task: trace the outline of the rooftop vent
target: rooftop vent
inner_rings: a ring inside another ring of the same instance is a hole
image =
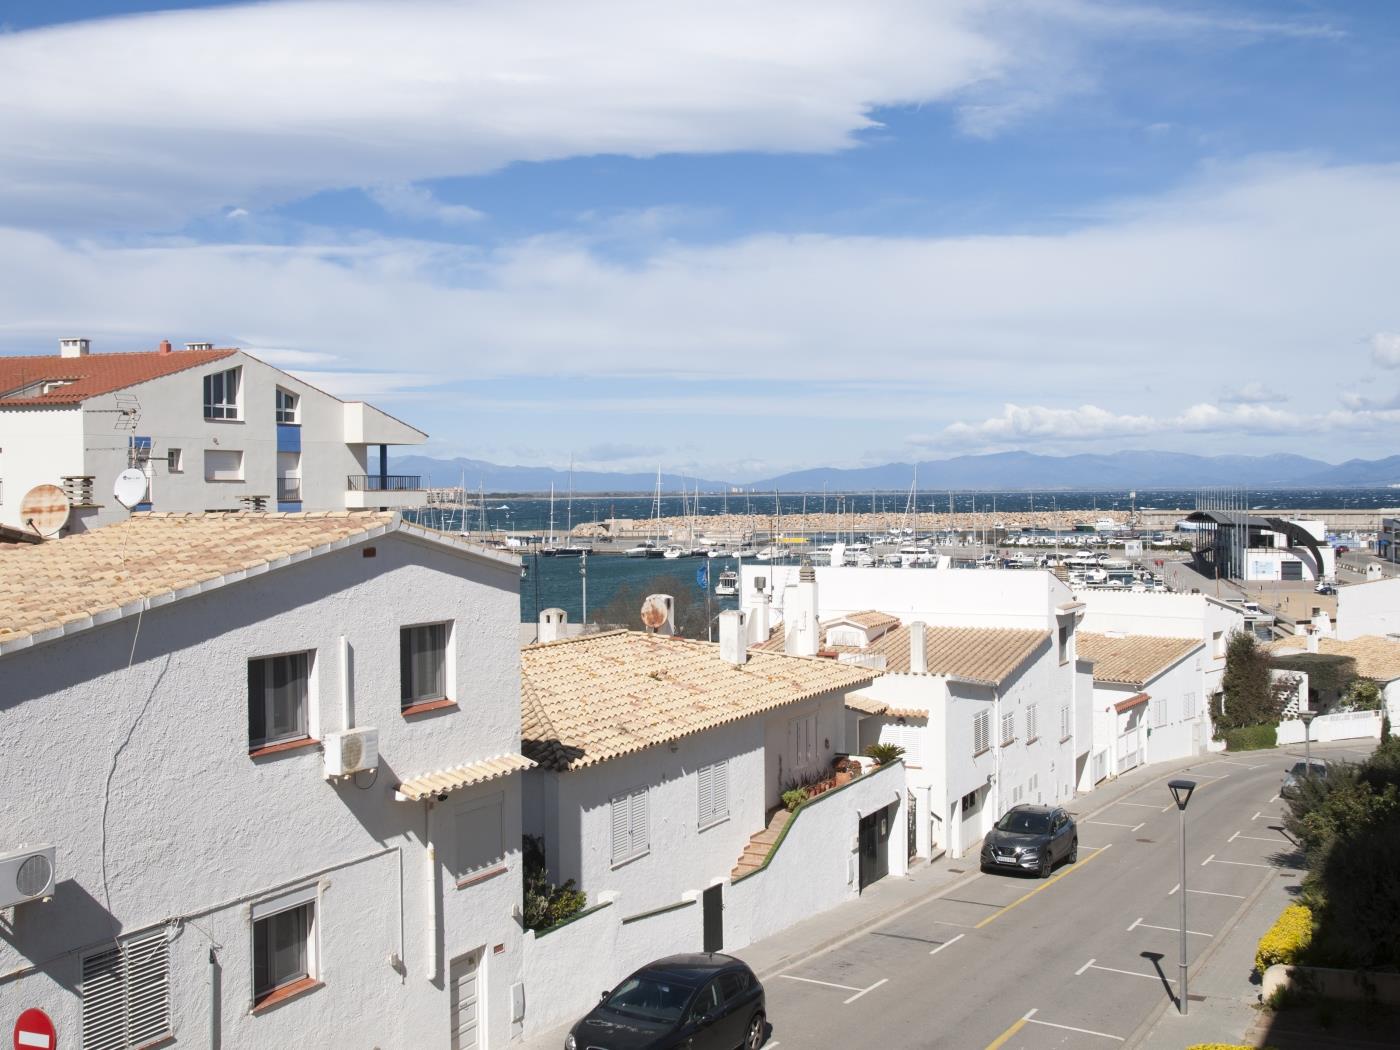
[[[213,342],[187,342],[184,347],[188,351],[208,351],[213,349]]]
[[[60,356],[66,358],[72,358],[88,356],[90,352],[90,340],[86,338],[65,338],[59,340]]]

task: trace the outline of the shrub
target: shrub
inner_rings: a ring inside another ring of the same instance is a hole
[[[1225,741],[1229,751],[1241,751],[1271,748],[1277,745],[1277,724],[1263,724],[1227,729],[1220,733],[1220,737]]]
[[[1359,710],[1381,710],[1383,699],[1382,693],[1376,682],[1368,679],[1356,678],[1341,701],[1341,709]]]
[[[809,798],[808,791],[802,787],[798,787],[783,792],[781,799],[783,805],[789,812],[793,812]]]
[[[558,887],[547,881],[545,854],[542,839],[526,834],[523,838],[523,921],[527,928],[538,931],[557,925],[586,908],[586,893],[575,888],[574,880],[570,879]]]
[[[1287,906],[1270,929],[1259,942],[1255,957],[1255,969],[1261,976],[1269,966],[1281,963],[1291,965],[1300,961],[1311,940],[1312,932],[1312,913],[1305,905],[1295,903]]]
[[[1270,673],[1270,656],[1259,646],[1253,634],[1240,630],[1230,634],[1227,645],[1226,666],[1221,682],[1224,696],[1214,713],[1214,720],[1221,736],[1225,730],[1274,722],[1278,720],[1286,698],[1292,687],[1285,681],[1274,682]]]
[[[906,750],[901,746],[885,743],[876,743],[868,746],[863,752],[865,756],[871,758],[879,765],[884,765],[902,758]]]

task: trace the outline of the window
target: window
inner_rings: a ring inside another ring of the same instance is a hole
[[[456,873],[461,880],[470,881],[470,877],[501,867],[505,861],[503,818],[503,793],[459,811],[456,817],[457,857]]]
[[[903,761],[907,767],[922,767],[922,749],[924,726],[917,724],[884,724],[880,731],[880,743],[890,744],[903,748],[904,752]]]
[[[203,380],[204,388],[204,417],[209,420],[237,420],[241,418],[239,407],[240,377],[241,368],[234,368],[224,371],[205,375]]]
[[[277,992],[288,992],[301,985],[315,980],[316,968],[315,931],[316,888],[312,887],[253,908],[253,931],[254,1007],[263,1004]]]
[[[184,469],[183,464],[183,460],[182,449],[173,447],[167,449],[167,470],[169,474],[182,473]]]
[[[1011,801],[1013,806],[1021,803],[1024,796],[1024,791],[1023,786],[1017,785],[1013,788]]]
[[[1223,631],[1215,631],[1212,635],[1213,654],[1216,659],[1224,658],[1226,654],[1226,645],[1224,640]]]
[[[416,704],[446,698],[446,668],[447,624],[437,623],[401,628],[401,707],[408,708]]]
[[[1167,702],[1166,698],[1162,697],[1156,699],[1151,702],[1154,728],[1161,728],[1167,725],[1169,719],[1168,717]]]
[[[308,705],[311,655],[308,651],[250,660],[248,664],[249,747],[256,748],[308,737]]]
[[[276,407],[275,414],[277,423],[295,424],[299,422],[299,395],[280,387],[276,387]]]
[[[206,482],[226,482],[243,480],[243,452],[235,450],[207,449],[204,452],[204,472]]]
[[[1014,741],[1014,712],[1008,712],[1001,715],[1001,743],[1003,746],[1008,745]]]
[[[1068,662],[1069,658],[1069,641],[1071,628],[1069,624],[1061,623],[1058,628],[1058,656],[1060,664],[1064,664]]]
[[[817,741],[817,715],[812,715],[791,720],[788,726],[788,752],[792,771],[810,768],[816,764],[818,752]]]
[[[722,1001],[722,994],[719,984],[719,979],[714,979],[703,987],[690,1007],[689,1019],[693,1022],[697,1022],[708,1016],[717,1015]]]
[[[989,727],[990,713],[986,711],[981,711],[974,716],[973,727],[974,744],[973,751],[974,756],[988,750],[990,746],[990,731]]]
[[[1028,744],[1038,738],[1037,726],[1038,718],[1037,709],[1038,705],[1033,703],[1027,706],[1025,715],[1026,727],[1026,740]]]
[[[644,787],[611,799],[611,863],[616,865],[643,855],[649,851],[648,814],[647,792]]]
[[[1060,709],[1060,738],[1061,742],[1069,739],[1071,735],[1071,709],[1069,704],[1063,704]]]
[[[1200,714],[1200,710],[1198,697],[1195,691],[1189,691],[1184,694],[1183,703],[1183,718],[1190,720],[1198,718]]]
[[[85,957],[82,962],[82,1050],[125,1050],[159,1041],[170,1034],[169,955],[166,933],[162,930],[127,940]]]
[[[1040,799],[1038,785],[1038,773],[1029,778],[1026,789],[1027,796],[1034,796],[1037,803],[1041,801]]]
[[[718,823],[728,818],[728,765],[725,761],[702,767],[697,771],[698,797],[698,827],[702,829]]]
[[[961,808],[964,814],[968,813],[976,809],[978,802],[978,791],[974,790],[964,795],[961,800]]]

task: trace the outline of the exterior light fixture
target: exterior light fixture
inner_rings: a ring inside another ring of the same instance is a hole
[[[1179,1013],[1185,1017],[1188,1009],[1187,919],[1186,912],[1187,887],[1186,882],[1186,829],[1185,810],[1197,785],[1195,781],[1177,778],[1168,782],[1169,789],[1181,815],[1180,886],[1180,921],[1179,944],[1180,951],[1179,972]]]

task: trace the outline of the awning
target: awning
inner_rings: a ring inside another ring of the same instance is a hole
[[[886,713],[889,709],[889,704],[871,695],[868,690],[858,689],[847,693],[845,699],[845,706],[849,709],[865,715],[880,715]]]
[[[1123,713],[1133,708],[1147,703],[1151,697],[1146,693],[1138,693],[1133,696],[1114,704],[1114,710],[1118,713]]]
[[[521,755],[511,753],[460,766],[419,775],[402,782],[395,791],[395,800],[400,801],[418,801],[506,776],[534,767],[537,763]]]

